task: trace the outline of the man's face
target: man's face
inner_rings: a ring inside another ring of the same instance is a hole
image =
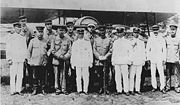
[[[53,29],[52,28],[52,24],[46,24],[46,28],[49,30]]]
[[[170,27],[170,31],[171,37],[175,37],[176,36],[177,28],[173,27]]]
[[[67,29],[68,32],[73,32],[73,30],[74,26],[70,25],[72,26],[68,26]]]
[[[44,35],[43,31],[39,31],[37,35],[37,36],[39,40],[43,39],[43,33]]]
[[[88,28],[87,28],[89,32],[93,32],[91,31],[95,30],[95,27],[93,26],[88,26]]]
[[[100,36],[105,36],[105,30],[99,30]]]
[[[138,38],[139,34],[134,32],[133,35],[135,38]]]
[[[154,35],[157,36],[158,36],[158,30],[153,30]]]
[[[62,28],[58,28],[57,31],[58,35],[59,33],[60,38],[64,37],[65,31],[66,30]]]
[[[77,31],[78,35],[78,38],[82,39],[84,36],[84,31],[86,30],[82,29],[78,29]]]
[[[19,19],[21,20],[19,21],[22,27],[26,26],[27,20],[27,18],[23,19]]]
[[[14,28],[16,33],[20,34],[19,33],[21,32],[21,27],[19,26],[15,26]]]
[[[106,29],[106,33],[111,33],[112,31],[112,29],[108,28]]]

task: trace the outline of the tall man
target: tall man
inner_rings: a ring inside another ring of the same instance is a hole
[[[166,93],[165,90],[165,83],[164,68],[163,68],[166,61],[166,44],[165,39],[161,36],[159,34],[158,29],[159,31],[159,26],[157,25],[155,25],[151,28],[153,28],[153,32],[154,36],[150,37],[148,40],[146,50],[147,56],[147,60],[150,60],[151,66],[151,81],[153,89],[152,92],[153,90],[153,92],[157,90],[157,86],[156,73],[156,67],[157,69],[159,74],[160,82],[160,90],[162,93]]]
[[[44,27],[42,26],[37,26],[36,28],[38,32],[36,37],[30,41],[30,43],[28,49],[28,59],[30,60],[28,60],[31,67],[31,69],[33,73],[33,91],[32,95],[36,95],[38,93],[37,91],[39,87],[41,89],[43,94],[45,94],[45,76],[46,70],[45,72],[45,67],[47,63],[47,42],[43,37],[43,31]]]
[[[46,66],[47,70],[46,68],[46,81],[47,79],[46,83],[48,88],[49,88],[49,92],[52,92],[54,88],[54,74],[52,64],[52,58],[53,58],[51,53],[51,49],[50,49],[53,38],[54,39],[56,32],[56,31],[52,29],[52,21],[50,20],[45,20],[45,25],[43,38],[46,40],[48,45],[47,44],[48,56],[48,62]]]
[[[99,75],[99,89],[100,87],[99,93],[101,94],[103,92],[108,92],[103,90],[105,90],[107,86],[108,84],[109,72],[110,59],[109,58],[111,55],[111,49],[112,45],[111,44],[111,40],[105,36],[105,31],[106,27],[104,26],[100,26],[98,27],[100,34],[99,32],[99,37],[94,40],[93,51],[94,51],[95,59],[95,67],[96,65],[95,70],[96,70],[98,75]],[[105,72],[105,77],[104,79],[106,79],[103,81],[103,80],[104,74]],[[103,83],[106,85],[106,86],[105,86],[103,86]],[[104,82],[104,81],[105,81],[105,83]]]
[[[76,74],[75,70],[72,69],[70,65],[69,71],[68,69],[67,82],[66,80],[67,84],[67,90],[68,92],[72,92],[76,91],[76,87],[75,89],[76,86],[76,84],[75,77],[76,79]],[[74,31],[74,23],[72,22],[68,22],[66,23],[67,31],[64,36],[68,38],[71,42],[71,46],[78,38]]]
[[[15,34],[14,32],[11,38],[7,44],[7,59],[10,66],[10,91],[12,95],[19,94],[21,94],[22,83],[23,75],[23,65],[26,58],[27,60],[27,53],[26,38],[20,35],[21,29],[21,24],[18,22],[13,24],[15,30]]]
[[[27,17],[24,15],[23,15],[19,17],[19,22],[21,25],[21,27],[22,29],[20,34],[26,38],[26,42],[27,48],[29,44],[31,39],[33,39],[33,30],[28,27],[27,24]],[[25,87],[25,91],[26,91],[29,92],[27,91],[31,92],[32,88],[31,90],[32,86],[32,70],[31,70],[29,65],[28,64],[24,64],[24,72],[23,76],[24,74],[23,83],[23,87]]]
[[[86,94],[88,93],[89,79],[89,68],[92,67],[93,61],[93,55],[92,48],[91,44],[89,40],[84,39],[84,35],[85,27],[81,26],[77,27],[76,28],[78,35],[78,39],[77,41],[73,43],[72,47],[71,64],[71,65],[73,69],[76,68],[76,75],[77,91],[79,93],[84,92]],[[81,81],[82,79],[82,83]]]
[[[138,28],[134,28],[133,31],[133,36],[134,36],[131,42],[132,42],[132,54],[131,52],[132,56],[131,54],[132,60],[132,65],[130,71],[130,94],[134,95],[134,89],[135,87],[135,91],[137,94],[141,94],[140,90],[141,76],[142,71],[142,67],[145,63],[146,58],[145,51],[145,45],[143,41],[139,39],[139,34],[140,30]]]
[[[114,41],[112,51],[112,65],[115,66],[115,77],[116,87],[117,93],[116,93],[117,95],[121,94],[123,89],[126,95],[129,96],[129,81],[128,74],[129,76],[128,69],[128,65],[131,64],[131,56],[130,56],[132,51],[132,47],[130,41],[128,39],[124,38],[124,29],[122,28],[119,29],[122,30],[115,34],[117,35],[116,36],[118,37],[117,40]],[[122,90],[122,83],[121,81],[123,77],[123,88]]]
[[[54,80],[55,85],[54,86],[56,90],[56,93],[55,94],[57,95],[61,93],[67,94],[66,85],[67,72],[69,69],[70,55],[71,45],[71,41],[66,37],[64,35],[66,31],[66,26],[60,25],[53,25],[53,28],[57,30],[57,34],[53,40],[52,39],[51,48],[53,59],[52,61],[55,77],[54,75],[55,82]]]
[[[178,38],[177,38],[176,34],[178,26],[174,24],[171,24],[170,27],[170,37],[169,35],[166,39],[167,45],[167,64],[166,62],[167,68],[167,76],[166,87],[166,91],[170,90],[171,86],[171,75],[174,74],[175,74],[176,78],[175,85],[175,91],[178,92],[180,92],[180,91],[178,91],[178,88],[180,84],[180,72],[179,68],[180,69],[178,65],[179,65],[180,61],[179,63],[180,57],[179,59],[180,55],[179,57],[180,49],[180,39]]]

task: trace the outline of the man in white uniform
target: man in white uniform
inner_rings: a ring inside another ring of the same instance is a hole
[[[85,27],[79,26],[80,27],[76,27],[76,28],[78,35],[78,40],[73,43],[72,48],[71,62],[72,68],[75,68],[76,66],[76,78],[77,88],[77,92],[79,93],[83,92],[83,93],[87,94],[88,90],[89,82],[89,68],[92,67],[93,61],[93,55],[92,48],[91,44],[89,40],[84,39],[84,35]],[[81,78],[83,81],[83,83],[81,83]]]
[[[124,29],[120,29],[122,30],[117,34],[116,34],[118,37],[118,39],[114,41],[112,51],[112,65],[115,66],[115,76],[116,88],[117,92],[116,95],[118,95],[122,93],[122,90],[124,90],[124,91],[127,96],[131,95],[129,93],[129,81],[128,74],[129,76],[128,68],[128,64],[131,64],[130,57],[131,59],[130,55],[132,51],[132,47],[130,41],[127,39],[123,37],[124,33]],[[121,80],[123,77],[123,89],[122,88],[122,84]]]
[[[130,71],[130,94],[135,95],[134,90],[135,87],[135,91],[137,94],[141,94],[140,89],[141,75],[142,71],[142,67],[145,63],[146,58],[145,53],[145,45],[143,41],[139,39],[139,34],[140,30],[138,28],[134,28],[133,30],[133,34],[134,38],[132,40],[132,49],[133,47],[132,54],[132,65]]]
[[[12,95],[19,94],[21,94],[22,87],[23,71],[23,65],[25,61],[27,62],[27,60],[24,59],[27,59],[27,51],[26,38],[20,35],[21,30],[21,26],[19,22],[13,24],[15,30],[15,34],[14,32],[11,38],[7,44],[7,59],[10,66],[10,89],[11,89],[10,91]]]
[[[156,91],[157,89],[156,71],[156,69],[158,70],[160,81],[160,89],[162,93],[166,93],[164,88],[165,86],[165,78],[163,65],[165,64],[166,60],[166,43],[164,38],[159,34],[158,29],[159,31],[159,26],[157,25],[155,25],[151,28],[153,28],[153,32],[154,36],[152,36],[152,37],[148,39],[146,50],[147,56],[147,60],[150,60],[151,64],[151,80],[153,89],[152,92]]]

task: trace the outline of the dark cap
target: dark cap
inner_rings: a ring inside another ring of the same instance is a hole
[[[27,19],[28,18],[24,15],[23,15],[19,17],[19,20],[23,19]]]
[[[59,29],[65,29],[67,32],[67,29],[65,25],[52,25],[52,29],[56,30]]]
[[[157,25],[153,25],[152,28],[153,31],[158,31],[159,30],[159,26]]]
[[[21,27],[21,24],[19,22],[15,22],[14,24],[13,22],[13,27]]]
[[[100,31],[105,31],[106,30],[106,26],[105,25],[101,25],[96,28]]]
[[[36,26],[37,31],[39,32],[43,32],[44,28],[44,26]]]
[[[176,24],[171,24],[169,25],[170,29],[172,27],[178,28],[178,25]]]
[[[125,29],[124,27],[117,27],[115,28],[117,33],[123,33]]]
[[[106,28],[108,29],[112,29],[113,28],[111,23],[107,23],[109,24],[106,24]]]
[[[74,26],[74,23],[72,22],[67,22],[66,25],[67,27],[72,26]]]
[[[74,27],[75,30],[82,29],[86,29],[88,27],[84,25],[77,25],[75,26]]]
[[[136,27],[134,28],[133,29],[134,34],[135,33],[139,33],[140,31],[140,29]]]
[[[52,25],[52,21],[50,20],[45,20],[45,25]]]

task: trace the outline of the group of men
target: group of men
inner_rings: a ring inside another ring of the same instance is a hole
[[[19,22],[13,23],[14,31],[7,43],[7,60],[10,65],[10,86],[12,95],[18,94],[22,94],[22,92],[26,91],[32,92],[32,96],[40,93],[45,94],[49,92],[53,92],[57,95],[62,94],[68,94],[72,92],[77,92],[77,94],[88,94],[89,92],[108,93],[112,90],[112,85],[110,85],[109,81],[115,80],[116,96],[123,93],[128,96],[130,95],[141,94],[141,79],[142,69],[146,62],[150,60],[151,68],[151,75],[152,91],[157,91],[156,69],[158,70],[160,81],[160,92],[165,93],[171,89],[171,75],[175,74],[177,78],[175,88],[176,92],[180,92],[178,91],[180,84],[180,70],[179,66],[180,56],[179,58],[180,50],[180,40],[176,37],[176,33],[178,26],[174,24],[170,25],[170,33],[166,38],[159,30],[159,26],[155,24],[152,28],[153,31],[148,39],[147,44],[140,38],[140,30],[137,26],[133,30],[131,38],[127,35],[124,27],[120,27],[118,26],[114,28],[110,25],[98,25],[93,24],[74,26],[74,22],[67,22],[66,25],[53,25],[51,20],[45,21],[45,26],[36,26],[37,33],[32,32],[26,25],[27,20],[27,16],[21,16]],[[165,74],[164,70],[167,71],[167,77],[165,80]]]

